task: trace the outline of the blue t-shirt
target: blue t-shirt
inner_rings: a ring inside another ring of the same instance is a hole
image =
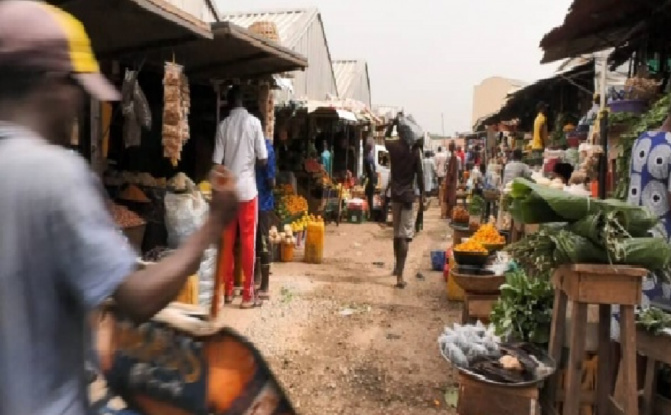
[[[321,155],[321,162],[324,167],[325,171],[330,175],[332,174],[332,157],[331,153],[327,150],[324,150]]]
[[[258,202],[259,210],[265,212],[274,210],[274,200],[273,189],[269,186],[269,181],[275,179],[276,175],[276,165],[274,148],[270,140],[266,138],[266,147],[268,155],[266,166],[257,166],[256,171],[256,180],[258,192]]]
[[[0,236],[0,414],[88,415],[88,386],[85,374],[85,361],[91,346],[88,314],[114,293],[120,284],[135,268],[136,255],[114,223],[103,198],[103,188],[84,160],[73,152],[49,144],[28,130],[0,123],[0,215],[2,222]]]

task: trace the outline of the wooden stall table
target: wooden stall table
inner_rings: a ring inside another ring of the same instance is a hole
[[[455,246],[461,243],[463,238],[468,238],[474,233],[470,229],[468,223],[463,224],[456,224],[453,222],[449,225],[453,232],[452,235],[452,245]]]
[[[505,276],[485,275],[473,275],[461,274],[455,271],[451,271],[451,276],[455,281],[464,291],[464,301],[462,307],[462,324],[466,324],[473,323],[478,320],[484,323],[488,323],[494,304],[498,301],[500,294],[500,286],[505,283]]]
[[[540,415],[538,404],[539,394],[538,385],[519,387],[497,385],[486,383],[460,373],[459,378],[459,396],[457,412],[460,415]]]
[[[667,331],[658,335],[649,332],[643,329],[639,328],[637,332],[637,345],[638,353],[647,357],[647,363],[645,371],[645,378],[643,395],[642,400],[641,415],[671,414],[671,401],[657,396],[657,377],[661,364],[671,365],[671,332]]]
[[[584,355],[588,304],[599,304],[599,341],[596,398],[597,414],[610,414],[611,406],[618,407],[612,398],[612,365],[610,353],[610,337],[611,309],[613,305],[620,305],[620,334],[622,351],[623,405],[623,413],[627,415],[638,415],[638,395],[636,377],[636,333],[634,309],[641,301],[642,281],[649,271],[624,265],[614,266],[603,264],[575,264],[562,266],[555,270],[552,279],[555,295],[549,353],[556,362],[560,362],[565,333],[565,321],[568,302],[572,303],[573,314],[569,340],[570,347],[566,373],[566,396],[579,397],[581,390],[581,371]],[[545,390],[544,405],[547,413],[554,414],[558,385],[558,375],[554,374],[549,380]],[[564,400],[563,415],[578,415],[581,403],[579,398]]]

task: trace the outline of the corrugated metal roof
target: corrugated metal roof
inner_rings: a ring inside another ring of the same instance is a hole
[[[357,89],[361,87],[357,82],[365,77],[365,82],[368,83],[367,62],[360,60],[338,60],[333,62],[333,69],[339,96],[344,99],[345,98],[361,99],[363,97],[357,97],[358,93]]]
[[[274,10],[247,12],[224,13],[221,17],[221,21],[229,21],[239,26],[246,28],[252,24],[261,21],[268,21],[276,24],[282,46],[289,48],[293,48],[307,29],[308,29],[313,20],[317,18],[319,14],[318,9],[314,8],[296,9]]]

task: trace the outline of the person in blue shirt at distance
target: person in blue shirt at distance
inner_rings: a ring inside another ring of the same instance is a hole
[[[267,132],[266,123],[264,117],[260,117],[263,129],[266,134],[266,138],[265,142],[268,156],[266,165],[257,165],[256,170],[256,179],[259,196],[259,205],[256,243],[257,245],[256,250],[257,254],[255,270],[255,285],[257,285],[258,301],[269,300],[269,281],[271,260],[269,234],[271,219],[271,214],[274,209],[274,196],[273,191],[275,186],[276,172],[276,162],[273,144],[271,139],[267,137]]]

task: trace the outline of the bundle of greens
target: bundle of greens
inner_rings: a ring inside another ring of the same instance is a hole
[[[641,266],[651,270],[659,270],[668,268],[671,263],[671,250],[665,240],[661,238],[623,238],[607,236],[610,232],[591,228],[587,225],[594,224],[594,219],[586,220],[567,226],[558,225],[544,226],[537,233],[529,235],[517,242],[509,245],[506,249],[516,261],[534,275],[548,272],[561,265],[583,263],[612,264],[625,264],[635,266]],[[584,229],[579,228],[577,232],[572,230],[582,224]]]
[[[624,228],[633,236],[643,236],[659,221],[649,210],[615,199],[600,200],[584,196],[575,195],[562,190],[554,189],[536,184],[524,178],[514,179],[510,196],[514,199],[510,211],[516,221],[529,224],[536,223],[573,222],[581,220],[587,216],[602,213],[612,213]]]
[[[543,345],[549,341],[550,325],[552,318],[552,311],[554,296],[554,291],[547,277],[543,278],[528,277],[524,271],[519,269],[506,273],[506,283],[501,286],[501,294],[498,302],[494,305],[490,320],[495,326],[496,334],[511,339]]]

